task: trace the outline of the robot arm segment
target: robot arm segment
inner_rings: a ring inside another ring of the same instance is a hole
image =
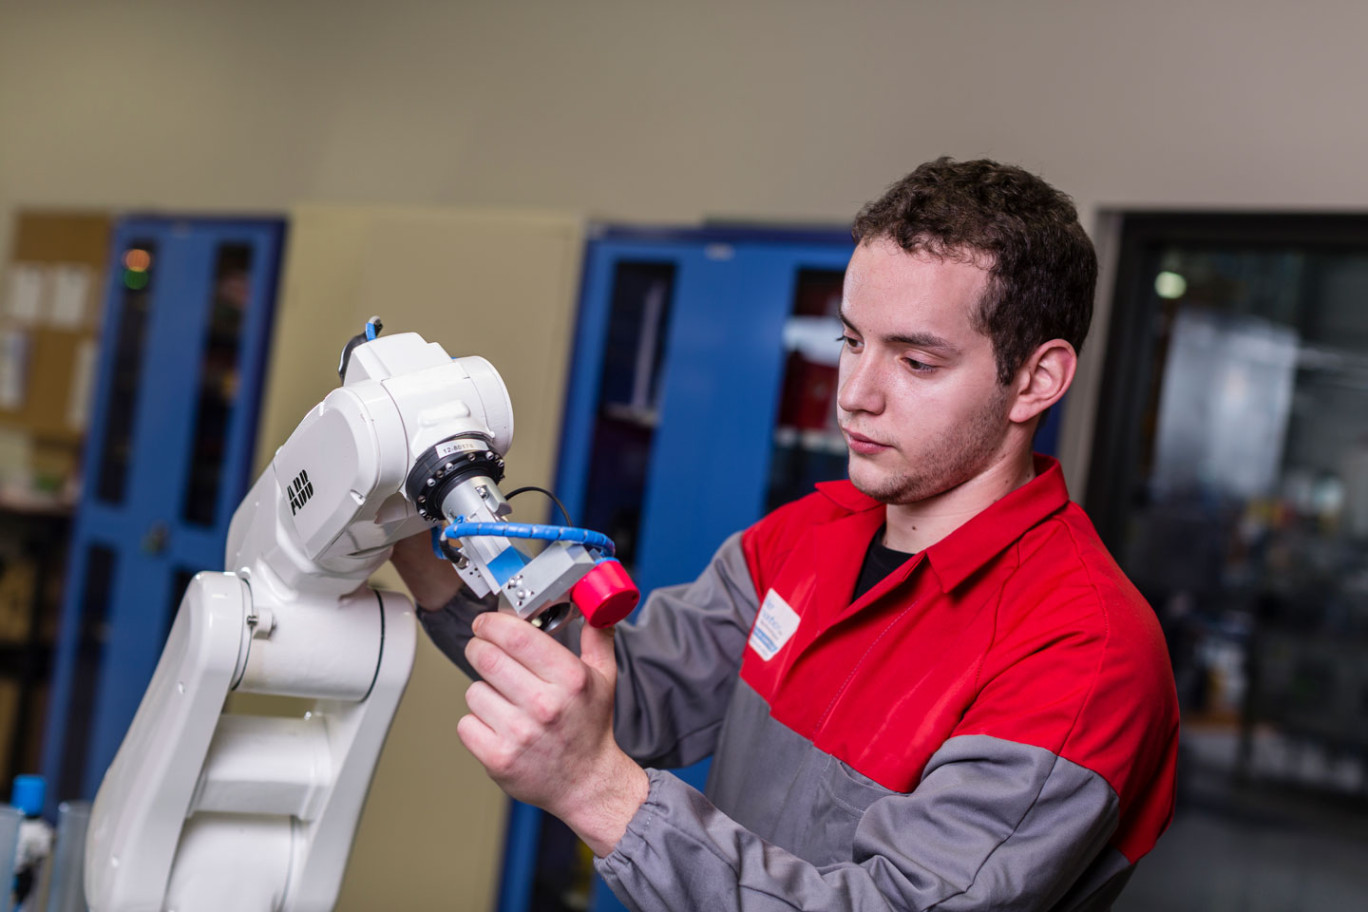
[[[230,525],[225,573],[199,573],[188,588],[154,677],[96,799],[87,846],[86,898],[96,912],[128,910],[323,910],[332,908],[371,775],[411,669],[415,640],[412,604],[400,595],[372,591],[364,582],[389,556],[390,544],[436,525],[445,529],[456,571],[477,595],[499,592],[500,609],[548,627],[563,621],[579,603],[592,624],[607,625],[629,612],[637,595],[602,540],[506,523],[511,510],[498,486],[514,426],[509,398],[497,373],[482,357],[453,358],[413,333],[377,339],[371,330],[344,357],[344,382],[305,417],[242,502]],[[226,695],[233,690],[311,698],[313,708],[300,720],[223,713]],[[512,544],[531,529],[548,544],[533,557]]]
[[[486,525],[453,537],[452,560],[466,585],[478,598],[498,591],[502,609],[550,628],[572,614],[568,596],[579,581],[592,572],[602,580],[617,576],[611,569],[594,572],[612,549],[591,538],[554,540],[533,558],[521,552],[499,528],[512,510],[499,488],[514,423],[506,389],[494,368],[482,357],[449,358],[441,348],[411,333],[382,338],[354,347],[345,370],[346,382],[312,410],[280,450],[235,517],[229,536],[228,567],[285,594],[306,590],[344,593],[362,582],[386,559],[388,546],[433,524],[473,523]],[[619,621],[632,607],[626,583],[616,581],[617,598],[584,605],[591,622],[603,626]]]

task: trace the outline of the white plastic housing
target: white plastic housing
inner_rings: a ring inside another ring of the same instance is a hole
[[[478,434],[502,455],[512,442],[512,412],[506,390],[494,369],[481,358],[454,359],[414,334],[400,334],[355,348],[345,383],[308,414],[240,505],[231,524],[224,573],[200,573],[190,584],[151,684],[95,801],[86,853],[86,893],[94,912],[331,910],[373,771],[412,665],[416,639],[412,605],[403,596],[375,592],[364,585],[396,540],[427,528],[400,490],[417,454],[453,435]],[[224,701],[232,688],[314,700],[303,719],[223,715]]]
[[[384,637],[375,637],[361,694],[353,686],[338,688],[336,673],[281,668],[277,676],[294,693],[347,691],[346,699],[318,698],[304,718],[222,715],[223,704],[241,664],[247,661],[242,634],[251,605],[248,587],[233,574],[201,573],[192,581],[147,694],[95,800],[87,845],[86,892],[92,910],[175,910],[213,912],[332,909],[373,769],[411,669],[415,639],[412,607],[404,597],[392,593],[358,592],[352,608],[358,617],[364,610]],[[319,624],[304,612],[317,652],[344,655],[357,641],[348,624]],[[272,674],[259,674],[258,690],[273,690]],[[288,614],[278,624],[297,624]]]
[[[374,592],[364,582],[388,558],[390,544],[428,528],[401,490],[414,462],[432,446],[454,437],[478,436],[501,456],[512,443],[513,421],[508,394],[496,371],[481,357],[453,359],[415,334],[399,334],[355,347],[342,386],[309,412],[240,505],[230,525],[224,573],[200,573],[188,588],[156,672],[94,804],[86,855],[86,896],[94,912],[251,912],[332,909],[373,770],[412,665],[415,643],[413,607],[403,596]],[[527,600],[558,598],[585,570],[553,546],[519,574]],[[233,689],[314,700],[305,717],[289,719],[222,714],[226,696]],[[503,499],[496,488],[480,496],[477,484],[470,489],[497,519]],[[470,548],[478,563],[489,540]]]
[[[105,776],[93,807],[87,842],[86,895],[95,910],[160,910],[181,834],[199,778],[201,762],[209,746],[238,661],[240,635],[251,598],[244,583],[232,575],[200,573],[190,583],[153,678],[120,749]]]
[[[475,356],[452,359],[438,346],[409,333],[381,338],[354,349],[345,386],[332,392],[304,418],[251,490],[230,525],[227,568],[251,574],[265,573],[264,585],[287,592],[303,587],[342,595],[362,583],[387,556],[390,544],[427,527],[402,494],[403,483],[414,462],[431,446],[453,436],[469,434],[489,440],[491,449],[503,455],[512,444],[513,420],[508,392],[497,372],[485,359]],[[383,371],[402,367],[407,372],[387,377]]]

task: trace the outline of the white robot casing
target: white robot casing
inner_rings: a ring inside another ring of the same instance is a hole
[[[428,528],[403,491],[416,458],[445,439],[476,438],[501,458],[511,443],[514,419],[506,390],[495,369],[479,357],[451,359],[441,347],[410,333],[380,338],[354,348],[341,386],[307,415],[233,515],[223,572],[200,572],[187,590],[157,669],[118,754],[105,776],[93,809],[86,854],[86,899],[94,912],[324,910],[332,908],[376,761],[411,670],[415,643],[413,608],[407,598],[365,586],[395,541]],[[315,702],[301,719],[223,713],[230,690],[309,698]],[[489,513],[475,519],[497,521],[508,509],[492,480],[479,479],[493,489]],[[476,559],[461,576],[478,584],[483,568],[473,547],[467,549]],[[556,584],[568,589],[584,572],[579,569]],[[509,543],[480,541],[496,551]]]

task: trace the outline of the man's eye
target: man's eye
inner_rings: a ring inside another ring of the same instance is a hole
[[[927,373],[932,371],[936,368],[933,365],[910,358],[904,358],[903,361],[913,372],[920,373]]]
[[[858,340],[846,334],[843,334],[837,337],[836,341],[845,346],[852,348],[856,348],[860,345]]]

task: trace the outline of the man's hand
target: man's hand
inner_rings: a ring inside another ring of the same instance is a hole
[[[432,611],[440,610],[463,586],[462,580],[448,561],[437,558],[433,553],[430,532],[426,531],[395,543],[390,560],[420,608]]]
[[[611,853],[650,790],[645,772],[618,747],[611,732],[616,668],[612,631],[583,626],[580,658],[528,623],[510,615],[492,612],[480,615],[473,624],[474,637],[466,647],[466,657],[483,679],[470,686],[465,697],[471,713],[458,721],[458,736],[500,786],[512,797],[543,808],[568,824],[600,858]]]

